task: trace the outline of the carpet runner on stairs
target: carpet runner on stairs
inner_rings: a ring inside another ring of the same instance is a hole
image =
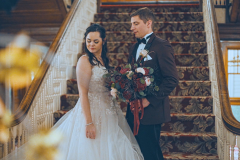
[[[209,79],[208,54],[207,53],[206,34],[204,30],[203,14],[198,5],[180,5],[158,6],[148,5],[151,10],[156,14],[157,20],[154,26],[155,33],[160,37],[169,41],[174,49],[177,68],[180,81],[178,85],[170,95],[171,122],[163,124],[160,143],[164,156],[165,160],[182,159],[186,160],[191,159],[218,160],[217,151],[217,137],[215,133],[215,117],[212,110],[213,104],[213,100],[211,94],[211,82]],[[129,15],[132,12],[144,6],[137,5],[125,6],[106,6],[101,6],[100,13],[96,14],[94,18],[94,22],[104,26],[107,32],[108,48],[110,60],[113,65],[127,62],[128,53],[131,46],[136,40],[130,30],[131,25]],[[77,67],[73,67],[73,77],[67,81],[67,94],[61,96],[61,110],[54,113],[55,121],[59,120],[65,113],[74,107],[78,99],[78,92],[75,72]],[[125,105],[123,105],[121,110],[126,111]]]

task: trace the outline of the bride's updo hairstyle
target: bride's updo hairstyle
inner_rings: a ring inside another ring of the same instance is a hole
[[[103,43],[101,57],[105,65],[106,69],[109,69],[110,68],[109,64],[109,60],[107,56],[107,40],[103,40],[106,38],[106,33],[105,29],[101,26],[97,24],[93,24],[87,28],[85,33],[84,36],[85,36],[84,39],[86,39],[87,35],[91,32],[99,32]],[[88,55],[90,64],[94,66],[96,65],[100,65],[101,64],[95,56],[95,55],[88,50],[87,47],[86,42],[85,45],[85,53]],[[94,61],[98,63],[97,64],[95,63],[94,62]]]

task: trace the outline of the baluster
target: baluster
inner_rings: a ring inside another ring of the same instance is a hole
[[[16,126],[12,128],[12,133],[13,137],[12,148],[14,152],[15,149],[15,142],[17,135],[17,126]]]
[[[231,147],[228,136],[229,135],[229,131],[226,130],[226,129],[225,127],[226,132],[225,146],[225,149],[226,155],[224,159],[226,159],[226,160],[230,158],[231,160]]]
[[[48,128],[48,113],[47,115],[46,113],[44,122],[45,126],[44,126],[47,130]]]
[[[235,135],[231,132],[229,132],[229,137],[231,149],[231,160],[234,160],[234,148],[236,141],[235,139]]]
[[[6,156],[8,153],[8,142],[11,138],[12,137],[8,138],[8,141],[6,142],[4,142],[4,147],[3,156]],[[8,134],[10,134],[9,129],[8,132],[7,130]]]
[[[19,148],[21,145],[21,140],[20,140],[22,133],[22,123],[18,125],[18,136],[17,134],[18,138],[18,142],[17,147]]]
[[[234,147],[234,160],[238,160],[239,149],[238,148],[236,144]]]
[[[25,142],[25,130],[23,130],[22,135],[22,144],[21,144],[22,146]]]
[[[240,159],[240,154],[239,156],[240,152],[239,154],[240,142],[240,136],[236,136],[236,150],[237,148],[236,155],[235,159],[237,160]]]
[[[231,157],[232,153],[231,155],[232,151],[232,147],[230,145],[229,149],[230,157],[229,155],[230,159],[231,160],[232,160],[232,155]]]

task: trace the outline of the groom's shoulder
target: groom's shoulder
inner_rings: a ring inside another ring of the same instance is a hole
[[[170,44],[168,41],[161,38],[157,36],[156,36],[154,40],[155,40],[156,43],[166,44]]]

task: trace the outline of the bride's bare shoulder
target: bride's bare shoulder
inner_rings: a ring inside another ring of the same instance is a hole
[[[79,59],[77,63],[77,68],[91,68],[91,65],[89,61],[89,57],[86,55],[82,55]]]

